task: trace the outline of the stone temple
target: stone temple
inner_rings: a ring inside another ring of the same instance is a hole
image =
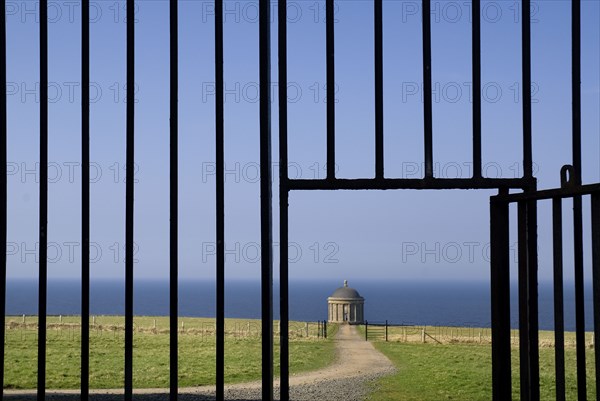
[[[328,322],[335,323],[339,323],[360,324],[364,323],[364,299],[355,289],[348,287],[348,283],[345,279],[343,287],[336,289],[332,295],[328,299]]]

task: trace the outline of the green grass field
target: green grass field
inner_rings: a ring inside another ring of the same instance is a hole
[[[134,321],[134,386],[138,388],[169,387],[169,336],[167,317],[136,317]],[[181,387],[215,384],[215,319],[179,318],[179,383]],[[90,388],[118,388],[123,386],[124,328],[124,317],[98,316],[90,333]],[[52,389],[77,389],[80,382],[80,336],[79,317],[63,317],[60,323],[58,317],[48,317],[47,363],[47,388]],[[32,389],[36,387],[37,360],[37,320],[28,316],[24,326],[20,317],[7,317],[5,372],[5,389]],[[260,320],[226,319],[225,357],[226,383],[235,383],[260,379],[261,359]],[[315,322],[310,324],[307,338],[306,323],[290,322],[290,369],[292,373],[318,369],[331,363],[335,353],[332,339],[317,339]],[[276,375],[278,371],[278,346],[275,350]],[[274,327],[277,333],[277,321]]]
[[[389,357],[398,369],[397,374],[381,379],[375,386],[376,390],[368,400],[379,401],[389,400],[400,401],[435,401],[448,400],[489,401],[491,397],[491,346],[485,330],[481,330],[482,334],[480,343],[479,329],[430,327],[425,330],[443,344],[438,344],[431,337],[426,338],[427,343],[421,343],[421,329],[389,328],[388,338],[394,340],[387,342],[377,340],[373,341],[375,347]],[[541,400],[555,400],[553,332],[541,331],[540,336],[540,375]],[[567,400],[576,400],[576,359],[574,333],[566,333],[565,367]],[[587,352],[588,399],[595,399],[595,391],[594,349],[588,345]],[[512,348],[513,399],[519,399],[518,341]],[[591,342],[591,333],[587,333],[587,339]]]

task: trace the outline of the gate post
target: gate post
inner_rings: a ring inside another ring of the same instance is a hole
[[[490,210],[491,214],[490,229],[491,251],[491,301],[492,333],[492,385],[493,401],[501,401],[510,400],[512,396],[511,369],[510,328],[510,299],[509,270],[510,264],[509,257],[510,253],[509,242],[509,211],[508,202],[499,200],[492,197],[490,201]]]
[[[368,341],[368,321],[365,321],[365,341]]]
[[[596,371],[596,387],[600,382],[600,354],[600,349],[596,347],[600,344],[600,194],[594,194],[591,198],[591,216],[592,238],[592,254],[593,288],[594,332],[593,340]]]

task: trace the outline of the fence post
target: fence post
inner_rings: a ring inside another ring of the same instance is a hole
[[[386,320],[385,323],[385,340],[387,343],[388,339],[388,320]]]
[[[325,320],[323,321],[324,329],[324,337],[326,340],[327,336],[327,321]]]
[[[422,331],[422,343],[425,343],[426,342],[425,333],[425,329],[423,326]]]
[[[306,322],[306,336],[308,339],[309,335],[309,322]]]
[[[365,321],[365,341],[368,341],[368,321]]]
[[[317,321],[317,338],[320,338],[320,321]]]

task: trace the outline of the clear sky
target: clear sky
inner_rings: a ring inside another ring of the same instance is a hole
[[[290,194],[291,279],[489,280],[489,191],[402,191],[378,192],[318,192]],[[183,279],[215,277],[214,81],[214,17],[212,1],[180,1],[180,273]],[[91,119],[92,199],[91,203],[92,279],[124,277],[125,145],[125,1],[92,1],[91,50]],[[259,242],[258,22],[256,1],[225,1],[225,32],[226,242],[228,279],[259,279]],[[169,129],[168,2],[164,0],[137,1],[136,28],[136,190],[135,235],[137,247],[136,278],[164,278],[168,276],[168,169]],[[49,132],[49,204],[50,278],[80,277],[81,158],[80,153],[80,4],[76,1],[50,1],[49,48],[50,111]],[[8,277],[37,278],[36,251],[38,215],[39,133],[38,1],[7,1],[9,121],[9,158]],[[520,1],[482,1],[483,157],[485,176],[513,178],[522,174]],[[541,189],[559,186],[559,167],[571,162],[570,1],[533,1],[532,22],[533,135],[535,171]],[[384,5],[384,112],[386,177],[423,177],[421,11],[419,1],[385,0]],[[471,176],[471,22],[469,1],[432,1],[434,157],[436,177]],[[348,0],[336,2],[336,112],[338,177],[374,177],[373,2]],[[324,1],[289,1],[289,141],[290,177],[308,178],[325,176],[325,46]],[[583,180],[588,183],[600,181],[600,2],[582,1],[582,72]],[[539,214],[540,280],[551,279],[550,205],[541,203]],[[273,160],[277,160],[277,22],[273,18]],[[570,202],[565,203],[565,275],[572,278]],[[585,203],[584,241],[589,250],[589,203]],[[277,196],[273,208],[275,238],[279,237]],[[586,270],[589,275],[590,254],[586,252]],[[275,272],[279,267],[275,244]],[[517,243],[514,228],[511,241]]]

